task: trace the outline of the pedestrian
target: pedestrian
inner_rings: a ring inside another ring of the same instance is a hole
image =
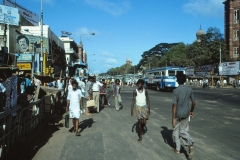
[[[150,114],[150,102],[147,89],[143,88],[144,82],[144,80],[143,79],[139,79],[137,82],[137,89],[133,91],[133,95],[131,109],[131,114],[133,118],[134,114],[133,109],[136,104],[136,114],[138,122],[138,138],[140,139],[136,140],[140,143],[142,142],[142,130],[145,126]]]
[[[120,80],[119,79],[116,79],[115,84],[113,86],[113,96],[115,100],[115,107],[116,111],[118,111],[123,108],[122,105],[121,89]]]
[[[105,107],[109,106],[108,105],[107,95],[106,97],[107,93],[107,84],[105,82],[105,78],[104,80],[103,78],[101,83],[103,84],[100,88],[100,97],[102,103],[104,103],[99,105],[103,105]]]
[[[98,114],[99,110],[99,97],[100,93],[99,95],[100,88],[103,84],[98,81],[96,81],[96,77],[93,77],[92,93],[92,99],[94,100],[95,104],[95,109]]]
[[[90,100],[92,96],[92,87],[93,83],[92,80],[93,82],[93,77],[89,76],[88,79],[87,84],[86,82],[85,93],[85,98],[87,98],[87,100]],[[89,116],[91,115],[90,111],[88,107],[84,107],[86,108],[85,113],[88,117]]]
[[[74,128],[72,132],[73,132],[77,133],[74,135],[79,136],[80,136],[80,133],[78,131],[79,119],[81,114],[80,111],[80,101],[82,96],[83,98],[82,92],[81,94],[81,90],[78,89],[78,83],[75,81],[73,81],[72,84],[72,90],[70,90],[68,94],[67,101],[66,112],[70,111],[69,112],[69,118],[71,118],[73,123],[73,128]]]
[[[176,77],[179,84],[179,87],[173,90],[173,94],[172,115],[172,123],[173,131],[172,135],[173,141],[175,144],[174,148],[174,152],[178,154],[180,153],[180,139],[182,139],[183,144],[189,148],[189,158],[190,160],[193,156],[194,152],[193,151],[193,147],[194,141],[188,133],[189,127],[190,116],[191,118],[195,117],[193,112],[195,107],[195,101],[193,92],[192,88],[184,85],[186,81],[186,75],[182,73],[177,73]],[[191,109],[189,105],[189,104],[189,100],[191,100]]]
[[[124,78],[122,78],[122,87],[124,87]]]
[[[227,86],[227,82],[225,78],[223,81],[224,87]]]
[[[62,90],[64,85],[64,83],[63,78],[60,77],[57,81],[57,86],[59,90]]]

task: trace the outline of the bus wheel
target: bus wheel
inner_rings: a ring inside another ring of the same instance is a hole
[[[159,84],[156,84],[156,88],[159,92],[160,89]]]

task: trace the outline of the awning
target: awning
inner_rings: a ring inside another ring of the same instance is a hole
[[[36,75],[35,73],[34,76],[37,80],[38,79],[43,83],[49,83],[55,81],[56,79],[50,76]]]
[[[82,59],[77,59],[75,63],[73,63],[73,66],[77,68],[86,68],[87,66],[88,65],[81,60]]]

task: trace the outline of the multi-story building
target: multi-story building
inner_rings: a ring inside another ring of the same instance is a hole
[[[229,49],[230,57],[234,60],[240,59],[239,58],[239,53],[240,41],[239,37],[240,23],[239,18],[240,4],[240,0],[226,0],[223,2],[224,6],[224,29],[225,39],[227,46],[228,51]]]
[[[75,75],[75,69],[74,65],[77,61],[79,59],[78,50],[78,46],[75,41],[71,38],[68,36],[71,34],[65,34],[70,32],[62,32],[62,36],[58,38],[60,38],[60,39],[64,44],[65,53],[66,61],[66,76],[71,76]]]

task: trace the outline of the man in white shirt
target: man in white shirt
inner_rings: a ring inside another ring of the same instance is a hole
[[[62,80],[61,78],[57,80],[57,83],[58,89],[61,89],[59,90],[63,89],[63,84],[64,86],[63,78]]]
[[[96,81],[96,77],[94,77],[93,80],[92,92],[93,92],[92,96],[94,96],[92,98],[95,102],[95,108],[98,113],[99,111],[99,94],[100,88],[103,84],[98,81]]]
[[[228,85],[227,84],[227,82],[225,78],[223,81],[224,86]]]
[[[75,81],[73,81],[72,84],[72,90],[70,90],[67,97],[67,102],[66,111],[67,113],[69,109],[69,117],[73,119],[73,121],[72,119],[74,129],[73,132],[76,132],[75,136],[80,136],[80,133],[78,131],[79,119],[81,114],[80,111],[80,101],[83,96],[81,92],[82,91],[78,89],[78,83]]]

